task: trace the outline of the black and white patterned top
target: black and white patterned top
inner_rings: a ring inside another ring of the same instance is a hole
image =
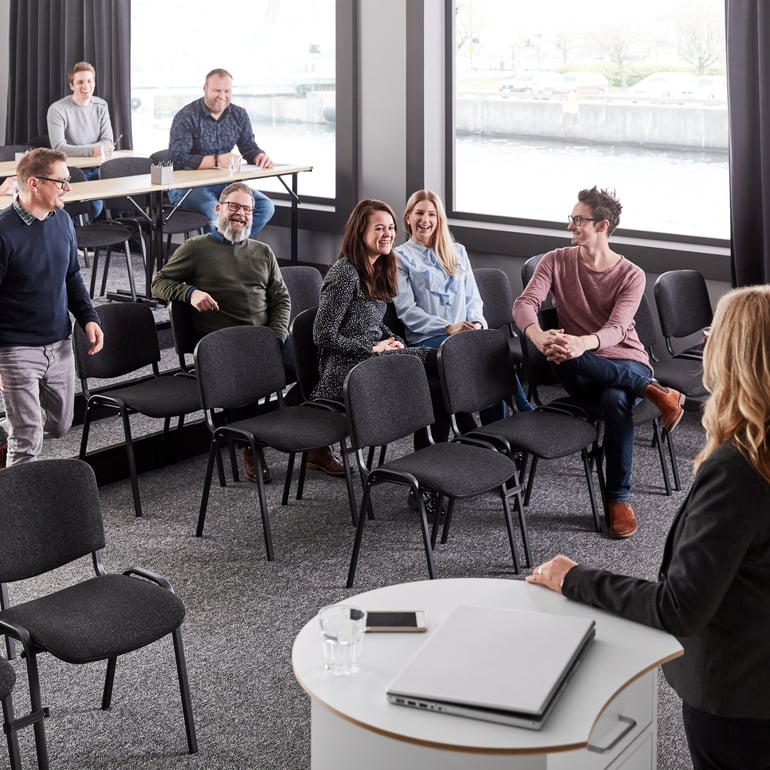
[[[318,351],[319,382],[312,394],[313,398],[324,398],[342,400],[344,379],[354,366],[372,356],[404,353],[418,356],[424,362],[431,352],[429,348],[418,347],[387,351],[380,354],[372,353],[372,347],[381,340],[392,336],[403,343],[383,322],[386,306],[384,301],[367,299],[361,288],[358,271],[347,259],[343,258],[335,263],[327,273],[321,288],[318,312],[315,320],[313,335]]]

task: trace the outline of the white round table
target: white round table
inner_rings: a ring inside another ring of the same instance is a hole
[[[655,768],[657,686],[655,672],[659,665],[681,654],[681,645],[670,635],[568,600],[558,594],[515,580],[479,579],[453,579],[393,585],[348,598],[343,602],[371,610],[426,610],[428,618],[428,633],[366,634],[360,661],[362,671],[350,677],[336,677],[324,671],[320,629],[315,616],[304,626],[295,640],[292,656],[295,677],[311,699],[311,767],[315,770],[418,768],[422,770],[501,769],[568,768],[572,770],[609,767],[630,770]],[[440,623],[460,604],[594,617],[597,636],[542,729],[535,731],[391,705],[384,695],[389,684]]]

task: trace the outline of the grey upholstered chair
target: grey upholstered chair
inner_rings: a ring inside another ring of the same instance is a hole
[[[422,491],[429,490],[449,500],[450,510],[456,500],[474,497],[494,491],[500,496],[515,573],[520,569],[515,545],[509,499],[518,492],[516,464],[507,455],[492,450],[489,444],[477,441],[465,441],[433,443],[423,448],[369,469],[364,459],[366,447],[384,446],[424,429],[430,430],[434,417],[429,385],[423,364],[417,357],[405,354],[372,357],[355,366],[347,376],[344,387],[345,404],[350,426],[350,435],[364,483],[364,491],[347,581],[348,589],[353,585],[368,511],[373,487],[383,483],[405,486],[414,493],[430,579],[434,577],[433,548],[440,517],[433,519],[433,534],[429,533],[427,516]]]
[[[30,714],[22,722],[33,725],[39,770],[48,770],[44,717],[38,669],[38,655],[47,652],[68,663],[77,664],[107,661],[102,710],[110,708],[117,657],[172,635],[189,753],[198,752],[181,630],[186,608],[165,578],[135,566],[119,574],[106,572],[103,561],[105,541],[99,493],[93,471],[85,462],[73,459],[55,459],[17,465],[0,472],[0,532],[0,583],[11,583],[32,578],[68,565],[88,572],[93,569],[93,576],[0,611],[0,632],[18,641],[23,649],[29,682]],[[50,579],[61,583],[63,572]]]
[[[204,527],[214,463],[221,447],[234,443],[252,448],[257,466],[257,488],[267,559],[273,560],[273,546],[258,448],[269,447],[289,455],[282,499],[284,506],[288,503],[295,458],[298,453],[303,455],[296,499],[302,499],[307,451],[335,444],[340,444],[351,511],[355,516],[355,501],[346,450],[347,424],[344,415],[312,405],[286,406],[282,395],[286,380],[280,344],[271,328],[263,326],[235,326],[218,330],[203,337],[195,349],[195,366],[202,407],[212,436],[196,534],[202,536]],[[258,415],[222,423],[220,413],[258,405],[264,398],[277,408],[262,410]]]
[[[76,325],[72,336],[76,367],[83,393],[87,400],[79,455],[82,460],[86,457],[90,427],[95,410],[102,406],[117,413],[122,419],[128,464],[136,515],[141,516],[142,512],[129,418],[129,414],[136,413],[164,420],[163,435],[168,441],[171,417],[179,418],[177,434],[181,431],[185,415],[201,410],[200,399],[195,378],[185,375],[161,375],[158,366],[161,358],[154,318],[151,309],[145,304],[117,302],[100,306],[98,310],[106,342],[102,351],[96,355],[88,355],[89,343],[83,330]],[[99,391],[92,390],[92,379],[109,380],[123,377],[146,367],[152,369],[151,377],[132,382],[122,381]]]

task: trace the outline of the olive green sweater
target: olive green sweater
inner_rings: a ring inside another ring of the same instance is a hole
[[[202,336],[218,329],[238,325],[268,325],[282,342],[287,338],[290,314],[290,299],[275,256],[268,245],[249,238],[234,245],[211,234],[190,238],[176,250],[169,261],[157,274],[150,288],[154,297],[168,301],[188,301],[193,288],[208,292],[219,305],[219,311],[193,313],[193,319],[196,329]]]

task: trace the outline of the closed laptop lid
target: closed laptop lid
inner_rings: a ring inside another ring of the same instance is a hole
[[[459,605],[442,625],[433,633],[387,689],[390,702],[414,706],[403,699],[411,699],[472,707],[471,711],[488,709],[493,712],[506,712],[536,719],[543,717],[583,651],[594,636],[595,624],[592,619],[535,612]]]

